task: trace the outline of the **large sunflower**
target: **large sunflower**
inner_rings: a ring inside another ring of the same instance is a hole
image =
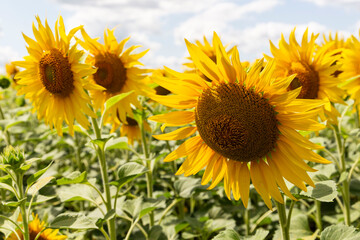
[[[276,67],[275,75],[281,77],[286,77],[296,73],[296,76],[289,86],[288,91],[302,87],[298,98],[303,99],[320,99],[326,101],[323,108],[324,112],[320,114],[323,120],[328,119],[331,121],[335,121],[339,114],[331,103],[344,103],[342,99],[343,91],[338,86],[340,80],[333,75],[339,68],[339,64],[332,64],[335,62],[341,57],[335,53],[338,50],[330,51],[330,49],[334,44],[327,44],[320,48],[314,43],[318,36],[318,35],[311,34],[310,40],[308,40],[308,30],[305,31],[302,38],[301,45],[295,40],[295,29],[290,33],[289,45],[282,35],[278,48],[270,41],[271,52],[274,57],[264,56],[269,60],[275,59]]]
[[[278,185],[285,194],[294,199],[285,184],[283,177],[306,192],[305,183],[315,186],[306,171],[316,171],[305,163],[303,159],[321,163],[328,163],[328,161],[311,151],[322,147],[312,143],[299,134],[295,129],[304,130],[318,130],[324,127],[313,119],[318,112],[319,106],[324,103],[319,100],[296,99],[301,90],[300,88],[286,92],[285,90],[293,80],[294,76],[275,79],[273,75],[275,64],[271,60],[261,72],[263,62],[259,61],[246,74],[240,62],[238,52],[236,48],[228,55],[218,37],[214,32],[214,41],[217,57],[216,64],[204,54],[199,47],[186,41],[187,47],[193,61],[199,71],[211,80],[211,84],[197,74],[170,72],[178,79],[167,80],[163,78],[153,80],[175,94],[166,96],[150,95],[153,99],[167,106],[183,110],[152,116],[150,120],[167,124],[167,126],[175,126],[188,125],[172,132],[153,136],[160,140],[178,140],[190,137],[164,159],[165,163],[183,157],[187,157],[177,172],[186,176],[195,174],[205,167],[205,172],[202,178],[202,184],[206,184],[212,179],[210,189],[214,187],[223,179],[225,191],[230,200],[232,190],[233,197],[237,200],[241,198],[246,207],[248,203],[250,180],[264,200],[266,205],[271,208],[271,197],[282,203],[283,199],[279,191]]]
[[[148,80],[145,74],[149,71],[146,69],[141,69],[136,66],[144,65],[138,60],[145,55],[148,50],[138,53],[133,53],[134,50],[141,46],[132,46],[124,51],[124,46],[129,39],[127,38],[118,43],[114,35],[114,30],[107,29],[104,33],[104,44],[98,43],[97,38],[93,39],[82,28],[81,31],[84,41],[79,40],[80,45],[91,53],[87,58],[86,62],[96,67],[97,71],[91,78],[93,83],[98,84],[106,89],[100,90],[95,90],[89,91],[96,109],[104,110],[104,104],[109,98],[122,93],[133,91],[130,95],[123,99],[109,110],[104,118],[104,123],[114,123],[118,126],[122,123],[127,123],[126,116],[133,117],[131,105],[137,108],[142,108],[137,97],[147,91],[153,91],[148,85]]]
[[[90,97],[85,93],[84,89],[100,89],[95,85],[89,83],[83,78],[95,72],[90,66],[80,63],[83,52],[76,50],[76,44],[70,47],[70,42],[74,35],[81,27],[73,28],[66,36],[65,27],[61,15],[55,25],[55,36],[45,19],[45,26],[41,23],[40,18],[36,17],[38,25],[38,30],[33,23],[33,31],[36,41],[23,34],[24,38],[28,45],[27,49],[30,56],[24,56],[25,61],[20,61],[12,62],[16,65],[26,69],[16,74],[17,83],[20,87],[17,94],[24,94],[32,103],[39,119],[43,119],[51,128],[55,127],[59,135],[62,135],[62,124],[64,120],[69,125],[69,134],[74,135],[73,126],[75,118],[85,129],[89,126],[88,118],[84,115],[95,117],[95,115],[88,105],[91,103]]]
[[[29,224],[28,226],[29,228],[30,240],[36,240],[34,239],[43,240],[62,240],[67,238],[67,236],[63,235],[58,235],[59,230],[57,229],[46,229],[45,225],[45,221],[41,222],[37,214]],[[10,234],[7,240],[18,240],[17,234],[19,236],[21,240],[25,240],[21,230],[19,229],[14,233]],[[36,238],[38,235],[39,234],[39,238]]]
[[[340,70],[342,70],[341,78],[344,80],[344,85],[342,86],[347,92],[350,96],[355,102],[354,105],[354,109],[359,108],[360,102],[360,42],[356,37],[352,36],[347,44],[347,48],[342,50],[342,58],[339,60],[342,66]]]

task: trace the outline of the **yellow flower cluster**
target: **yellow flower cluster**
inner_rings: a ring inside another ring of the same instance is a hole
[[[105,29],[104,44],[99,43],[98,38],[90,38],[82,25],[66,33],[62,17],[56,21],[54,32],[37,17],[37,27],[33,25],[34,39],[24,35],[29,55],[13,64],[24,69],[16,74],[15,78],[20,86],[17,94],[24,94],[32,103],[39,119],[43,119],[62,136],[64,120],[68,126],[70,135],[74,135],[74,120],[87,130],[89,123],[88,117],[96,118],[96,111],[104,112],[104,104],[111,97],[128,92],[132,93],[110,108],[103,117],[104,123],[112,124],[112,132],[122,125],[121,134],[128,135],[130,144],[140,136],[133,113],[134,108],[143,108],[137,96],[142,95],[164,105],[179,110],[149,117],[153,121],[163,123],[162,131],[167,126],[183,126],[175,131],[153,136],[160,140],[186,140],[163,160],[167,162],[186,157],[177,174],[192,175],[205,168],[201,184],[207,184],[211,181],[209,188],[214,188],[223,178],[225,192],[229,199],[241,200],[246,207],[249,199],[249,187],[251,182],[270,209],[272,198],[283,204],[280,188],[289,198],[295,199],[285,184],[285,179],[306,192],[306,184],[315,186],[308,173],[316,170],[307,165],[304,160],[320,163],[330,163],[312,150],[323,148],[311,142],[300,134],[297,130],[317,131],[325,127],[318,122],[318,118],[331,124],[336,123],[339,115],[333,103],[343,104],[347,93],[355,102],[355,109],[360,103],[360,41],[354,36],[345,41],[336,34],[334,39],[330,34],[321,45],[316,43],[319,34],[304,32],[301,42],[296,41],[295,29],[290,33],[289,42],[282,35],[278,46],[270,42],[271,56],[266,55],[255,63],[241,62],[236,46],[227,50],[215,32],[211,44],[205,37],[203,45],[199,40],[195,44],[185,41],[190,55],[184,72],[178,72],[168,68],[156,71],[150,76],[151,70],[137,67],[142,65],[139,60],[147,51],[133,53],[138,46],[124,47],[129,38],[117,42],[113,30]],[[150,81],[166,90],[164,95],[149,85]],[[78,49],[78,44],[88,53],[84,62],[84,52]],[[82,39],[73,36],[79,31]],[[77,43],[72,44],[73,37]]]

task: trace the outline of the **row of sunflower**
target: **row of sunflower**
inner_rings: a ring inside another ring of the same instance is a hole
[[[341,206],[345,224],[351,225],[351,212],[350,185],[351,177],[357,170],[359,160],[353,163],[350,172],[346,160],[346,145],[342,137],[341,121],[346,113],[340,114],[338,104],[352,106],[355,121],[354,128],[359,128],[360,80],[359,56],[360,42],[354,35],[346,40],[330,36],[320,45],[316,43],[319,34],[309,34],[307,29],[302,37],[301,44],[296,40],[295,29],[290,33],[289,42],[282,35],[278,47],[270,41],[271,56],[266,55],[253,63],[241,62],[236,46],[227,50],[215,32],[211,43],[204,37],[204,44],[197,40],[195,44],[185,40],[190,56],[184,66],[188,69],[181,73],[168,68],[157,70],[141,68],[143,64],[139,61],[148,51],[134,51],[141,46],[124,47],[130,38],[118,42],[112,29],[104,32],[104,44],[99,43],[98,38],[91,38],[82,26],[72,29],[67,35],[62,17],[58,19],[53,33],[47,22],[43,24],[37,16],[37,26],[33,25],[35,40],[23,34],[29,55],[7,66],[7,70],[15,85],[18,95],[24,95],[31,103],[38,120],[42,120],[61,137],[65,132],[76,138],[76,132],[82,132],[88,136],[98,158],[97,172],[101,174],[101,190],[89,181],[79,180],[84,175],[57,180],[53,176],[41,178],[48,167],[38,171],[25,189],[22,183],[29,162],[16,160],[16,169],[10,160],[22,153],[17,149],[7,148],[3,155],[2,169],[5,173],[1,187],[7,184],[14,188],[14,198],[19,201],[20,225],[12,220],[17,227],[13,232],[8,232],[7,239],[63,239],[67,237],[49,229],[34,214],[31,222],[31,202],[23,201],[29,189],[40,189],[54,181],[59,185],[85,183],[96,189],[102,201],[103,206],[95,205],[105,214],[101,223],[96,226],[106,239],[119,239],[119,230],[117,206],[118,193],[123,185],[142,175],[146,174],[146,197],[155,199],[154,190],[156,159],[163,149],[152,152],[158,142],[150,137],[152,129],[147,120],[160,123],[162,133],[169,126],[173,131],[154,135],[154,139],[175,142],[174,149],[162,161],[169,162],[185,158],[175,175],[190,176],[202,172],[201,184],[213,189],[223,180],[224,192],[229,200],[242,201],[244,208],[248,209],[251,187],[255,189],[270,210],[275,199],[283,239],[290,239],[290,226],[291,212],[295,202],[301,198],[294,186],[306,193],[308,184],[312,189],[317,186],[307,172],[315,172],[318,164],[332,164],[324,156],[324,150],[331,157],[339,174],[347,176],[339,182],[341,197],[337,199]],[[120,135],[126,135],[130,146],[139,146],[138,150],[128,147],[138,159],[136,164],[130,161],[121,165],[115,178],[111,172],[106,145],[111,137],[116,137],[120,127]],[[335,157],[321,145],[310,142],[309,136],[318,135],[325,126],[333,130],[337,145],[339,157]],[[156,221],[160,224],[164,216],[159,219],[155,218],[155,207],[136,215],[125,235],[125,239],[132,239],[132,230],[137,226],[147,239],[152,239],[138,223],[144,215],[148,216],[148,231],[155,231]],[[11,131],[5,127],[6,145],[11,145]],[[285,210],[287,198],[291,202],[288,215]],[[110,189],[110,183],[117,186],[116,194]],[[82,171],[81,162],[76,170]],[[171,150],[172,146],[166,141],[167,147]],[[316,223],[321,225],[321,216]],[[166,208],[164,215],[171,209]]]

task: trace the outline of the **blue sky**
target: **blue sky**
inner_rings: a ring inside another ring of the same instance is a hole
[[[282,32],[287,38],[292,28],[297,27],[298,40],[307,26],[311,32],[320,33],[318,40],[322,42],[322,34],[338,31],[347,37],[353,34],[359,38],[360,20],[360,0],[256,0],[250,1],[244,0],[132,0],[7,0],[1,2],[0,29],[0,72],[4,72],[4,64],[12,60],[18,60],[27,54],[22,32],[32,38],[32,23],[35,19],[35,15],[39,15],[41,19],[47,18],[52,29],[59,14],[63,16],[67,31],[76,26],[83,25],[91,37],[101,37],[106,27],[112,28],[117,27],[115,33],[119,40],[131,36],[130,44],[138,44],[144,46],[139,50],[150,49],[149,53],[142,59],[146,68],[159,68],[165,65],[180,71],[187,55],[184,38],[193,42],[205,35],[211,39],[213,31],[217,32],[224,44],[237,45],[240,53],[241,61],[253,61],[264,53],[269,54],[269,39],[277,44]]]

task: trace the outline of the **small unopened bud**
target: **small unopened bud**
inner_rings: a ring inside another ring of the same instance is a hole
[[[7,146],[9,147],[6,147],[1,155],[3,165],[4,164],[9,165],[14,169],[16,169],[20,167],[22,163],[26,162],[25,161],[24,152],[17,147]]]
[[[10,80],[6,77],[0,77],[0,87],[4,89],[8,88],[10,85]]]

